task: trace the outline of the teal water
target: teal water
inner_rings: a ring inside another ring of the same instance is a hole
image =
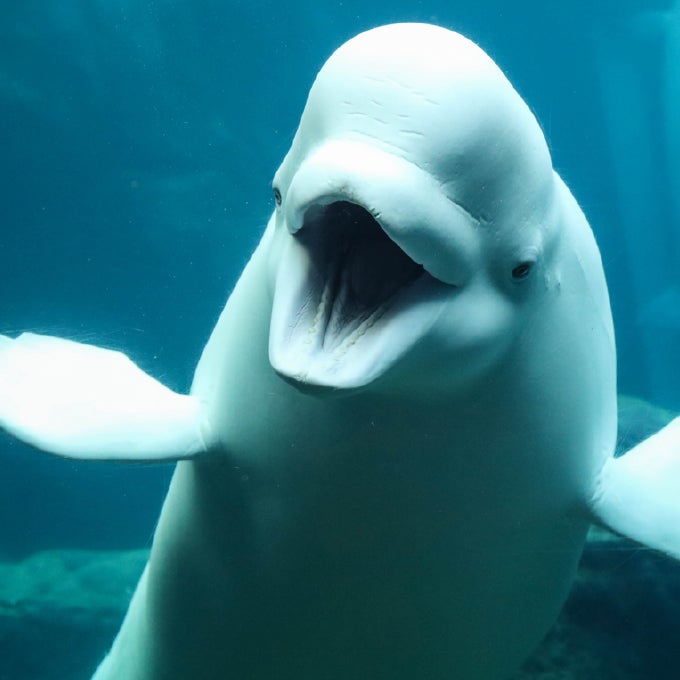
[[[10,333],[30,329],[123,348],[148,371],[176,389],[187,389],[196,359],[231,288],[258,239],[272,207],[270,180],[288,147],[315,73],[334,47],[361,30],[392,21],[430,21],[461,31],[482,46],[499,64],[537,116],[547,135],[555,164],[588,216],[602,251],[616,323],[621,391],[668,409],[680,411],[680,124],[680,1],[612,0],[562,3],[493,0],[412,2],[350,0],[338,3],[189,0],[144,3],[67,0],[57,3],[26,0],[3,8],[0,21],[0,330]],[[146,546],[172,469],[96,466],[50,459],[0,435],[0,559],[18,559],[49,549],[125,549]],[[16,648],[17,640],[0,632],[0,679],[28,680],[41,675],[3,676],[3,643]],[[649,624],[680,632],[680,610]]]

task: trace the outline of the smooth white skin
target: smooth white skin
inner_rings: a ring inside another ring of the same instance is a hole
[[[509,675],[550,627],[570,586],[589,521],[585,506],[615,439],[615,354],[607,293],[598,251],[584,216],[552,168],[542,133],[526,106],[487,56],[463,37],[430,25],[395,25],[364,33],[337,50],[316,79],[292,149],[274,179],[284,198],[230,298],[198,365],[192,392],[204,406],[214,434],[213,456],[178,464],[159,523],[149,564],[113,649],[94,677],[98,680],[246,679],[499,680]],[[331,372],[324,352],[286,352],[284,340],[295,306],[296,286],[283,276],[301,256],[294,237],[306,203],[329,199],[352,200],[377,213],[390,236],[442,280],[456,285],[430,311],[415,307],[405,326],[397,314],[389,326],[369,330]],[[509,272],[528,254],[537,261],[528,280],[513,282]],[[269,353],[278,372],[321,389],[310,395],[281,379],[270,366]]]

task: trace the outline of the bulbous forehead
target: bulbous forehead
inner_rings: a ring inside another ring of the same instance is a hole
[[[474,43],[453,31],[425,24],[393,24],[365,32],[345,43],[328,59],[313,84],[288,161],[294,165],[323,140],[338,139],[362,141],[414,163],[434,176],[451,196],[475,216],[492,221],[495,217],[492,208],[516,190],[513,178],[522,176],[524,197],[532,191],[540,193],[551,180],[552,166],[547,146],[535,117],[494,62]]]
[[[471,41],[458,33],[441,27],[427,24],[406,23],[383,26],[364,32],[349,40],[338,48],[325,63],[319,74],[319,80],[327,79],[341,87],[348,75],[352,88],[358,84],[354,76],[363,75],[369,88],[375,88],[376,84],[394,85],[413,95],[431,96],[444,102],[449,88],[471,84],[481,84],[503,78],[502,73],[486,53]]]

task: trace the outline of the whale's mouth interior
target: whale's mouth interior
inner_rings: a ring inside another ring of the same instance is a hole
[[[402,357],[424,339],[445,308],[455,288],[434,278],[389,236],[392,225],[381,223],[379,214],[374,216],[369,209],[345,200],[330,200],[322,197],[304,209],[300,226],[289,235],[292,240],[282,254],[277,275],[270,330],[269,353],[271,365],[280,376],[303,391],[314,389],[349,390],[366,387],[399,363]]]
[[[308,291],[316,300],[312,303],[316,310],[309,332],[315,334],[323,350],[332,350],[355,335],[359,336],[378,319],[401,290],[427,274],[421,265],[412,260],[385,232],[371,214],[362,206],[345,201],[338,201],[323,205],[313,205],[306,210],[302,226],[295,236],[308,251],[312,268],[310,283],[315,290]]]

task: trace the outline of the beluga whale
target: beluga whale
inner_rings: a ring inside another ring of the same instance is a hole
[[[566,597],[591,523],[603,525],[680,558],[680,419],[621,457],[613,458],[617,426],[615,338],[600,254],[585,215],[556,171],[538,121],[495,63],[477,45],[451,30],[427,24],[393,24],[360,33],[333,53],[314,81],[293,143],[273,179],[274,214],[234,288],[200,358],[189,395],[175,394],[119,352],[32,333],[0,338],[0,426],[47,453],[95,460],[178,461],[153,539],[150,557],[113,646],[94,673],[95,680],[349,680],[502,680],[512,674],[552,625]]]

